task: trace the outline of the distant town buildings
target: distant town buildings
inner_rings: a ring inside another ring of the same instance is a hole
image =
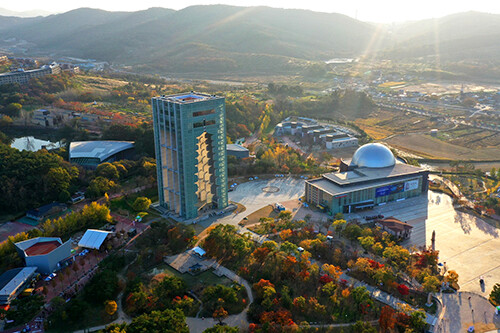
[[[71,257],[71,239],[63,243],[60,238],[52,237],[38,237],[21,242],[15,243],[16,249],[21,257],[23,258],[27,266],[36,267],[38,272],[44,274],[49,274],[62,268],[61,262]]]
[[[171,211],[185,219],[193,219],[212,209],[222,209],[228,207],[228,199],[225,114],[225,98],[217,96],[192,92],[190,93],[156,97],[152,101],[157,168],[157,175],[160,206]]]
[[[28,83],[30,79],[35,78],[42,77],[47,75],[56,74],[60,74],[61,70],[60,66],[56,63],[51,63],[53,64],[43,66],[37,69],[29,70],[19,69],[16,71],[5,73],[0,74],[0,85],[13,83],[24,84]]]
[[[124,141],[79,141],[70,143],[69,152],[69,162],[80,165],[86,168],[93,169],[97,168],[98,165],[105,162],[113,162],[119,160],[132,158],[134,153],[134,142]]]
[[[327,149],[334,149],[357,146],[358,144],[358,139],[354,137],[354,133],[345,127],[334,125],[327,125],[319,124],[316,120],[303,117],[297,117],[297,119],[293,120],[289,118],[275,126],[275,136],[290,135],[297,135],[301,137],[310,138],[315,143],[323,145]]]
[[[397,162],[390,149],[380,143],[370,143],[359,148],[354,154],[352,160],[341,160],[340,171],[325,174],[320,178],[305,181],[305,193],[306,201],[332,214],[339,213],[349,213],[372,208],[377,205],[382,205],[388,202],[404,200],[427,192],[428,188],[428,171],[417,167]]]

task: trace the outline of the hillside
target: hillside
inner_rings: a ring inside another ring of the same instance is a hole
[[[413,58],[425,56],[438,56],[443,60],[482,60],[498,58],[500,54],[500,15],[475,12],[466,12],[435,19],[425,20],[404,24],[395,28],[391,36],[387,50],[381,54],[394,58],[398,57]]]
[[[240,7],[220,5],[192,6],[179,11],[157,8],[132,13],[113,12],[84,8],[7,27],[1,23],[8,18],[0,18],[0,33],[7,38],[23,39],[35,44],[33,50],[82,57],[87,57],[149,68],[158,67],[168,71],[245,71],[256,66],[265,71],[295,68],[295,64],[309,60],[323,60],[337,56],[353,56],[362,51],[373,33],[373,26],[339,14],[330,14],[301,10],[289,10],[264,7]]]
[[[368,53],[383,58],[412,60],[422,57],[433,60],[437,55],[441,61],[472,60],[476,61],[495,60],[500,56],[500,15],[472,12],[456,14],[440,18],[403,24],[393,27],[382,27],[359,21],[341,14],[263,7],[242,7],[222,5],[190,6],[178,11],[162,8],[156,8],[135,12],[110,12],[96,9],[82,8],[59,14],[36,18],[0,17],[0,46],[9,47],[1,42],[13,38],[30,42],[22,46],[30,53],[89,58],[130,66],[133,70],[158,73],[184,73],[289,74],[302,73],[311,61],[322,61],[337,57],[355,57]]]

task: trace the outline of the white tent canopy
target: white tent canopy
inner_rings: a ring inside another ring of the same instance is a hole
[[[77,246],[87,248],[94,249],[99,249],[102,244],[107,236],[112,232],[107,231],[92,229],[88,229],[83,236],[79,242]]]

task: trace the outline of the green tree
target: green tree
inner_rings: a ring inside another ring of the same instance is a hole
[[[67,191],[70,185],[71,177],[67,170],[61,167],[54,167],[56,168],[51,168],[45,176],[45,181],[48,195],[53,198],[58,198],[61,191]]]
[[[437,292],[439,288],[440,284],[440,282],[438,278],[434,276],[429,276],[425,277],[423,282],[422,285],[425,291],[428,292]]]
[[[187,289],[186,285],[184,280],[178,277],[174,276],[167,276],[157,284],[153,291],[154,296],[158,299],[158,303],[164,306],[168,303],[170,303],[175,296],[182,296],[186,293]]]
[[[362,230],[358,225],[353,223],[349,223],[345,228],[344,231],[344,235],[349,239],[354,241],[355,240],[359,237],[361,236]]]
[[[424,311],[415,311],[410,314],[410,326],[417,332],[422,332],[426,325],[426,315]]]
[[[118,170],[116,166],[110,163],[106,162],[98,165],[96,170],[96,174],[99,176],[112,180],[118,180],[120,175]]]
[[[12,139],[4,133],[2,132],[0,132],[0,143],[7,145],[9,145],[9,147],[12,141]]]
[[[216,325],[203,331],[203,333],[237,333],[239,332],[239,328],[238,327],[224,326],[218,325]]]
[[[20,112],[22,108],[22,105],[18,103],[9,103],[1,112],[11,117],[18,117],[20,116]]]
[[[353,332],[360,333],[377,333],[377,331],[370,323],[361,321],[357,321],[354,325],[351,326]]]
[[[105,269],[95,275],[86,287],[84,291],[84,298],[90,303],[98,304],[102,304],[108,300],[115,299],[118,293],[119,288],[118,283],[119,280],[117,274],[113,270]]]
[[[184,313],[180,309],[170,310],[172,309],[167,309],[161,312],[159,311],[152,311],[151,313],[145,314],[135,317],[127,328],[127,333],[189,333],[189,331]]]
[[[500,305],[500,283],[496,283],[493,288],[490,294],[490,298],[494,303],[495,301],[496,305]]]
[[[138,212],[148,210],[151,204],[152,203],[150,199],[146,197],[137,197],[132,205],[133,209]]]
[[[106,178],[99,176],[92,180],[89,185],[87,189],[87,194],[92,198],[98,197],[102,195],[110,190],[116,186],[115,182]]]

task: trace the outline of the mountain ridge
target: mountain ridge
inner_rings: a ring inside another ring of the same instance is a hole
[[[491,47],[499,39],[495,31],[500,31],[500,15],[475,12],[460,13],[437,19],[426,20],[402,24],[390,31],[382,29],[377,25],[360,21],[342,14],[317,12],[298,9],[282,9],[263,6],[245,7],[222,5],[197,5],[178,10],[157,7],[135,12],[113,12],[89,8],[80,8],[65,13],[28,19],[7,17],[0,17],[0,33],[4,39],[12,38],[28,41],[31,46],[28,52],[33,51],[60,56],[97,59],[132,66],[151,71],[181,72],[202,71],[246,71],[254,67],[264,71],[298,72],[310,63],[337,57],[358,57],[367,53],[386,58],[410,58],[435,56],[436,50],[443,50],[442,57],[457,56],[457,49],[464,48],[463,52],[458,52],[471,58],[489,56],[493,49],[495,55],[500,55],[500,48]],[[472,51],[467,49],[469,45],[473,47]]]

